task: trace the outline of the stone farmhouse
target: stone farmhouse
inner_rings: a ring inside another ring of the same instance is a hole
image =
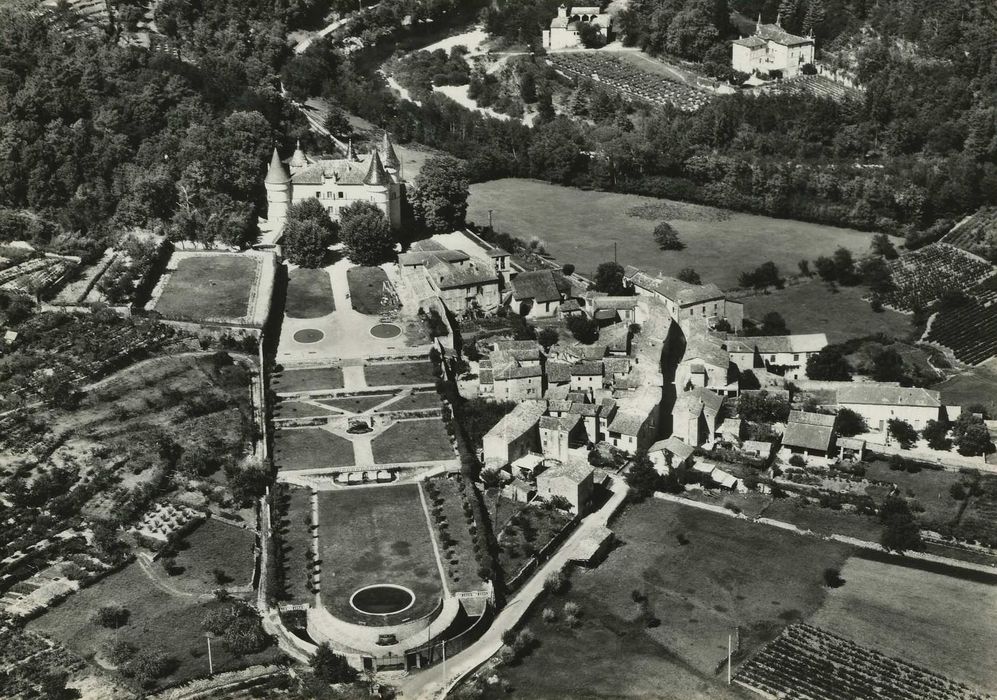
[[[725,320],[735,332],[743,327],[743,305],[739,302],[728,300],[716,284],[693,285],[674,278],[662,276],[654,277],[632,266],[626,266],[623,283],[633,288],[637,297],[649,296],[663,302],[671,318],[679,322],[687,319],[698,318],[714,324],[718,321]]]
[[[335,222],[344,207],[359,201],[373,203],[381,209],[394,229],[400,228],[402,203],[405,193],[401,163],[387,134],[385,134],[382,144],[368,154],[361,156],[355,153],[351,142],[343,158],[323,158],[307,156],[298,146],[289,159],[282,161],[275,147],[265,180],[267,199],[267,216],[266,227],[275,241],[283,227],[290,205],[311,198],[317,199]]]
[[[586,463],[573,462],[568,464],[558,465],[546,470],[537,476],[537,496],[548,500],[558,496],[568,500],[574,513],[583,513],[592,497],[594,468]]]
[[[505,466],[530,453],[536,453],[539,448],[538,422],[547,410],[547,402],[543,400],[521,402],[485,435],[483,441],[484,465],[493,468]]]
[[[398,256],[399,269],[409,288],[416,290],[425,290],[422,295],[431,294],[440,298],[446,307],[455,315],[462,315],[474,309],[486,312],[495,311],[501,304],[499,272],[493,264],[473,258],[464,251],[447,249],[441,244],[428,240],[413,243],[411,251]]]
[[[806,369],[808,358],[827,346],[827,339],[824,333],[780,336],[762,336],[743,338],[729,338],[726,345],[731,360],[740,370],[763,369],[791,380],[807,379]]]
[[[498,341],[488,358],[481,359],[479,373],[479,391],[481,396],[494,398],[499,401],[520,401],[528,399],[538,399],[543,396],[545,388],[543,369],[541,365],[541,349],[535,341],[510,341]]]
[[[863,416],[871,432],[886,433],[889,419],[900,419],[908,422],[917,431],[923,430],[929,420],[955,420],[961,411],[960,406],[946,406],[941,403],[939,391],[920,388],[911,388],[872,383],[856,383],[840,386],[837,390],[837,403],[839,408],[848,408]]]
[[[510,306],[519,314],[529,319],[549,318],[558,314],[566,302],[575,300],[584,292],[578,288],[566,277],[558,272],[546,269],[534,271],[521,272],[510,279],[511,297]],[[576,300],[574,309],[578,308]]]
[[[604,41],[609,40],[612,32],[612,17],[598,6],[576,6],[568,7],[563,4],[558,7],[557,15],[551,20],[549,29],[542,32],[542,44],[545,49],[550,50],[578,48],[582,47],[582,41],[580,35],[580,28],[582,24],[587,24],[595,28]]]
[[[699,446],[713,440],[721,414],[723,399],[714,392],[702,387],[697,387],[678,395],[672,409],[672,435],[692,446]]]
[[[794,456],[799,456],[808,464],[826,465],[833,459],[834,427],[837,416],[803,411],[791,411],[786,426],[782,440],[782,447],[779,453],[780,458],[787,461]]]
[[[804,37],[791,34],[781,27],[781,19],[777,17],[776,24],[762,24],[760,15],[753,35],[734,40],[732,48],[732,69],[751,75],[756,74],[766,76],[776,72],[781,73],[782,77],[791,78],[799,74],[803,65],[813,64],[815,56],[815,41],[812,36]]]

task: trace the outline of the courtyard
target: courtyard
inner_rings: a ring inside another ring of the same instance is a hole
[[[426,514],[416,484],[385,487],[355,488],[345,491],[325,491],[319,493],[319,548],[321,564],[321,601],[334,616],[350,622],[372,625],[393,624],[427,615],[436,607],[443,595],[443,589]],[[362,613],[351,606],[350,599],[361,588],[380,584],[400,586],[414,593],[413,605],[403,612],[393,615],[374,615]]]

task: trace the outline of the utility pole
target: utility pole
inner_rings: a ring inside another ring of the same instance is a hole
[[[730,685],[731,683],[731,667],[732,645],[732,635],[728,634],[728,645],[727,668],[727,684]]]
[[[618,264],[617,247],[617,243],[618,242],[614,241],[614,263]]]
[[[213,677],[213,664],[211,646],[211,639],[210,634],[206,634],[208,656],[209,666],[209,675]]]
[[[494,231],[493,226],[493,209],[489,209],[488,211],[489,219],[489,229],[490,231]]]
[[[444,687],[446,687],[448,677],[446,667],[446,640],[447,639],[443,638],[442,643],[443,665]]]

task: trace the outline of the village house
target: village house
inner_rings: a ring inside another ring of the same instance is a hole
[[[609,324],[620,322],[628,324],[636,322],[638,300],[637,296],[610,296],[596,292],[587,292],[585,300],[587,313],[592,318],[602,324]]]
[[[732,68],[749,75],[758,74],[765,76],[777,75],[786,78],[791,78],[798,75],[804,65],[813,64],[815,56],[815,41],[812,36],[804,37],[791,34],[781,27],[781,18],[777,18],[776,24],[762,24],[760,15],[753,35],[735,40],[732,47]]]
[[[632,266],[625,267],[624,282],[633,288],[637,296],[649,296],[661,300],[673,320],[680,322],[687,319],[699,318],[713,324],[725,319],[733,331],[739,331],[743,324],[743,305],[739,302],[727,300],[722,291],[715,284],[693,285],[674,278],[661,276],[653,277]]]
[[[871,432],[886,433],[890,419],[899,419],[908,422],[917,431],[923,430],[929,420],[955,420],[961,411],[959,406],[944,406],[940,401],[940,392],[922,388],[893,386],[875,383],[862,383],[856,382],[842,386],[837,389],[837,403],[839,408],[847,408],[863,416]]]
[[[794,410],[790,413],[782,439],[782,446],[779,453],[779,458],[786,462],[794,456],[799,456],[808,464],[815,464],[825,466],[833,460],[832,446],[834,437],[835,416],[831,415]]]
[[[736,396],[739,391],[739,381],[737,368],[732,362],[729,354],[723,347],[723,340],[713,335],[702,321],[693,319],[681,325],[685,331],[686,345],[684,354],[676,370],[675,383],[677,390],[688,390],[694,388],[706,388],[721,396]]]
[[[695,388],[678,395],[672,410],[672,434],[692,446],[699,446],[713,439],[723,403],[721,397],[705,388]]]
[[[694,447],[682,441],[677,436],[673,435],[668,438],[655,442],[648,450],[647,454],[652,463],[659,474],[666,475],[673,469],[691,466],[694,451]]]
[[[540,417],[544,415],[547,408],[547,401],[522,401],[508,414],[501,419],[483,438],[483,462],[487,468],[501,468],[530,453],[539,451],[539,434],[537,428]]]
[[[583,46],[580,34],[580,28],[583,23],[593,27],[604,42],[609,40],[612,30],[612,17],[598,6],[576,6],[568,7],[563,4],[558,7],[556,16],[551,20],[549,30],[542,30],[542,44],[545,49],[550,50],[578,48]]]
[[[558,314],[562,302],[575,297],[573,285],[565,276],[551,270],[539,270],[518,273],[509,283],[512,289],[513,311],[524,317],[532,319],[553,317]]]
[[[660,406],[662,398],[661,386],[643,385],[631,391],[619,392],[615,395],[615,412],[608,424],[606,441],[616,447],[632,453],[650,446],[656,440],[660,427]]]
[[[293,204],[310,199],[319,201],[334,221],[338,221],[342,209],[355,202],[370,202],[383,211],[393,229],[400,228],[404,184],[401,163],[386,132],[380,147],[363,156],[355,154],[351,142],[343,158],[314,158],[303,153],[299,145],[284,165],[275,147],[264,183],[267,196],[267,221],[265,227],[275,239],[283,228],[289,207]]]
[[[547,500],[560,496],[566,499],[575,513],[583,513],[592,496],[594,485],[593,477],[594,471],[593,467],[587,464],[573,461],[562,465],[552,467],[538,474],[537,479],[537,496]]]
[[[432,241],[421,241],[412,245],[412,251],[398,255],[398,263],[403,281],[412,289],[423,289],[427,286],[439,297],[450,312],[456,315],[462,315],[470,310],[493,311],[499,307],[501,302],[499,275],[492,267],[459,250],[452,250]],[[422,278],[426,285],[414,284],[416,275]]]
[[[540,418],[538,426],[540,438],[541,450],[544,457],[558,460],[562,462],[568,461],[570,454],[569,450],[585,447],[587,443],[587,435],[582,416],[577,413],[566,413],[559,416],[544,416]]]
[[[757,336],[742,338],[729,338],[726,342],[726,348],[732,362],[742,371],[757,369],[762,369],[790,380],[806,379],[807,359],[827,346],[827,339],[824,333],[778,336]]]

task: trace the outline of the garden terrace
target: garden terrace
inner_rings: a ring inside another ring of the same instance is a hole
[[[474,550],[476,529],[471,508],[466,503],[460,487],[462,476],[429,479],[424,482],[424,491],[431,513],[431,518],[443,558],[443,563],[451,591],[470,591],[480,589],[483,584],[478,571],[478,565]]]
[[[958,538],[971,541],[977,541],[991,547],[997,547],[997,475],[989,474],[980,475],[979,492],[974,495],[970,496],[968,504],[953,533]]]
[[[888,263],[894,288],[882,297],[882,301],[893,308],[910,311],[919,307],[928,308],[947,291],[959,290],[966,292],[995,273],[990,263],[947,243],[936,243],[906,254]]]
[[[417,484],[387,487],[353,488],[348,491],[319,491],[319,558],[323,574],[320,585],[322,602],[333,615],[350,622],[374,625],[389,624],[422,617],[435,609],[443,595],[430,529]],[[406,587],[415,594],[414,605],[404,612],[388,616],[362,614],[350,605],[350,598],[359,588],[379,584],[390,584]]]
[[[274,432],[274,460],[279,470],[325,469],[350,466],[356,463],[352,442],[321,428],[302,428],[298,429],[280,428]]]
[[[438,418],[420,420],[401,420],[388,427],[385,431],[373,438],[372,448],[375,461],[379,464],[387,464],[411,462],[425,462],[455,460],[456,456],[443,422]]]
[[[901,700],[983,700],[984,696],[964,685],[900,660],[888,657],[876,651],[807,624],[792,625],[740,669],[736,677],[737,682],[768,697],[798,697],[837,700],[865,697],[887,698]]]
[[[77,263],[73,260],[61,258],[53,258],[44,257],[31,259],[9,268],[0,270],[0,288],[15,290],[31,294],[43,294],[77,267]]]
[[[0,630],[0,663],[5,671],[0,678],[0,696],[7,698],[45,698],[41,685],[44,676],[38,671],[42,669],[54,672],[61,671],[66,672],[71,679],[79,679],[86,674],[86,664],[78,657],[61,645],[35,633],[26,631],[14,625],[5,625]]]
[[[278,486],[278,500],[280,552],[283,580],[283,594],[279,596],[280,600],[292,604],[310,603],[313,599],[311,576],[314,566],[312,551],[312,497],[310,489],[284,484]]]
[[[966,303],[952,309],[943,309],[934,317],[926,335],[926,339],[949,348],[960,361],[972,365],[977,365],[997,355],[997,302],[985,306],[973,298]]]
[[[216,320],[220,321],[245,319],[250,316],[263,262],[261,257],[239,254],[213,254],[184,257],[177,262],[175,271],[170,273],[153,308],[165,318],[198,321]]]
[[[814,75],[801,75],[790,79],[780,81],[772,85],[760,86],[755,90],[771,94],[792,95],[809,95],[819,98],[825,98],[840,102],[847,99],[860,100],[864,97],[862,91],[851,88],[822,76]]]
[[[941,241],[988,259],[997,264],[997,207],[988,207],[980,210],[967,220],[959,224],[942,237]]]
[[[591,79],[620,93],[626,97],[660,105],[671,105],[683,111],[691,112],[700,109],[711,99],[710,94],[669,79],[662,75],[645,71],[634,65],[607,54],[598,52],[579,53],[556,53],[547,55],[547,62],[556,69],[575,77]]]
[[[319,403],[354,413],[364,413],[370,411],[376,406],[390,399],[392,394],[386,393],[384,394],[367,394],[351,396],[342,396],[330,399],[320,399]]]

